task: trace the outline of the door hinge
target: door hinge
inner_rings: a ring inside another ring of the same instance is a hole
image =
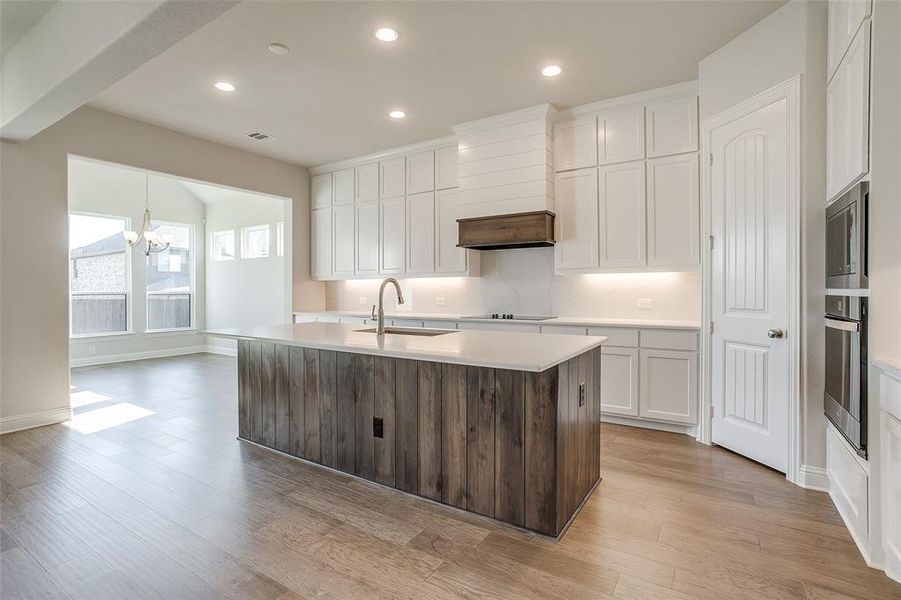
[[[709,153],[709,165],[712,166],[713,166],[714,162],[714,157],[713,153]]]
[[[715,322],[711,320],[709,323],[709,331],[711,335],[714,333],[714,328]]]
[[[712,418],[715,416],[715,410],[713,405],[710,405],[709,408],[709,417]]]
[[[711,235],[709,237],[709,246],[710,250],[713,250],[714,248],[714,237],[715,236]]]

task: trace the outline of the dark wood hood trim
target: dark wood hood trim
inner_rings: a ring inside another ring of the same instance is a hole
[[[554,213],[547,211],[528,212],[470,218],[458,219],[458,247],[485,250],[493,250],[509,248],[520,248],[553,246],[555,242],[554,233]]]

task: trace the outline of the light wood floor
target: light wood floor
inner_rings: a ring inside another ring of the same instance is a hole
[[[559,543],[236,442],[235,360],[206,354],[74,370],[72,378],[75,422],[5,435],[0,440],[0,597],[6,598],[187,598],[447,598],[451,597],[705,599],[753,598],[860,599],[901,598],[901,587],[865,565],[827,496],[788,485],[780,475],[720,449],[701,446],[685,436],[606,425],[602,427],[602,483]]]

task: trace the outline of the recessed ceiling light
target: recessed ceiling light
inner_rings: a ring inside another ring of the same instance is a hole
[[[286,45],[279,43],[271,43],[268,45],[268,49],[272,54],[281,55],[285,55],[289,53],[289,49]]]
[[[404,111],[400,110],[393,110],[389,112],[388,116],[393,119],[401,119],[405,118],[406,114]]]
[[[556,77],[562,73],[562,68],[558,65],[548,65],[543,68],[541,72],[543,76],[548,77]]]
[[[392,42],[398,40],[398,35],[397,31],[391,28],[384,27],[377,30],[374,35],[379,40],[383,42]]]
[[[214,83],[214,87],[219,90],[225,92],[232,92],[236,90],[236,86],[228,82],[222,81]]]

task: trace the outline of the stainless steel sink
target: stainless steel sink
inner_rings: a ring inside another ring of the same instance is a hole
[[[385,327],[385,334],[420,336],[431,337],[455,332],[455,330],[431,329],[415,328]],[[357,330],[355,332],[376,333],[377,329],[373,328]]]

